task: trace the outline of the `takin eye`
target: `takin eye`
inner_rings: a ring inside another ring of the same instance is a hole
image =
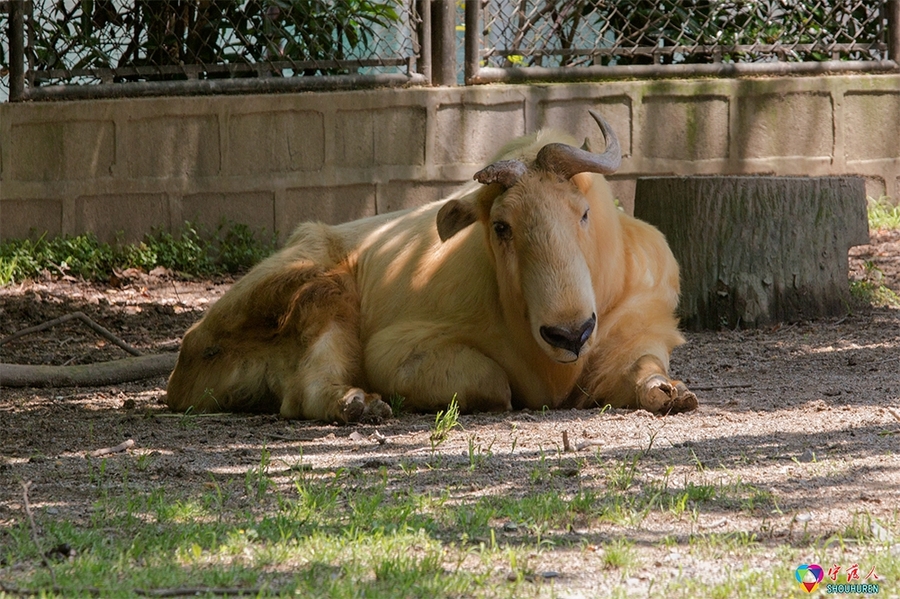
[[[588,217],[590,210],[589,208],[585,210],[585,211],[581,218],[581,224],[583,225],[587,224],[588,220]]]
[[[495,234],[500,241],[506,241],[510,239],[512,235],[512,233],[510,225],[504,221],[498,221],[493,221],[492,226]]]

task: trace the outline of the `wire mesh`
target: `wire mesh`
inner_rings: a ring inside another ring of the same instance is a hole
[[[430,0],[13,0],[0,2],[0,7],[25,7],[25,84],[29,89],[56,84],[91,84],[201,80],[217,85],[234,79],[289,83],[299,77],[341,76],[427,73],[430,56],[422,56],[420,41],[429,39],[430,23],[423,23],[416,5]],[[482,9],[480,25],[462,28],[464,0],[455,0],[458,33],[466,37],[466,72],[481,67],[557,67],[753,63],[796,64],[829,61],[871,65],[900,53],[900,36],[887,28],[900,19],[897,3],[890,0],[473,0]],[[10,93],[10,36],[0,35],[0,101]],[[0,8],[0,30],[7,31],[9,16]]]
[[[484,0],[480,64],[489,67],[558,67],[603,65],[735,63],[740,62],[801,62],[836,60],[857,61],[884,60],[887,56],[887,1],[869,0],[534,0]]]
[[[395,73],[415,72],[419,46],[416,34],[419,20],[412,1],[396,0],[33,0],[25,3],[27,82],[31,87],[56,84],[100,84],[133,81],[159,81]]]

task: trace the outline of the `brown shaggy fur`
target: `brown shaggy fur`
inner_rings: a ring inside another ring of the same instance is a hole
[[[344,269],[330,269],[302,260],[283,265],[236,293],[214,305],[206,316],[186,333],[178,362],[168,385],[168,403],[174,410],[276,412],[287,418],[302,418],[345,422],[366,419],[377,420],[391,414],[389,408],[374,395],[367,395],[358,388],[364,384],[358,331],[359,301],[353,280]]]

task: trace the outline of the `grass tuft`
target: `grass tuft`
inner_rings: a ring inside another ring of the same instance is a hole
[[[455,394],[446,410],[441,410],[436,414],[434,426],[431,433],[430,438],[433,452],[442,442],[446,440],[451,430],[459,425],[459,406]]]
[[[605,545],[602,559],[604,566],[609,569],[619,569],[627,572],[631,570],[638,560],[636,551],[633,543],[625,539],[617,539]]]

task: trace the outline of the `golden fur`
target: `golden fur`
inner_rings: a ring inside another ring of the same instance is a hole
[[[661,411],[695,408],[697,399],[682,384],[667,377],[670,350],[682,341],[673,312],[678,301],[679,269],[662,235],[654,228],[616,209],[604,177],[582,173],[567,180],[531,169],[508,190],[498,184],[468,186],[452,197],[414,209],[333,226],[305,222],[294,232],[286,247],[249,272],[188,331],[168,389],[168,403],[175,410],[269,410],[287,417],[347,421],[384,418],[391,411],[377,396],[402,395],[407,409],[432,411],[444,408],[455,396],[463,411],[493,411],[521,407],[584,407],[607,404]],[[543,326],[582,322],[595,315],[596,327],[578,354],[548,344],[539,333]],[[532,163],[539,148],[550,142],[573,143],[566,135],[543,132],[512,142],[500,155]],[[501,221],[509,226],[509,234],[499,235],[493,225]]]

